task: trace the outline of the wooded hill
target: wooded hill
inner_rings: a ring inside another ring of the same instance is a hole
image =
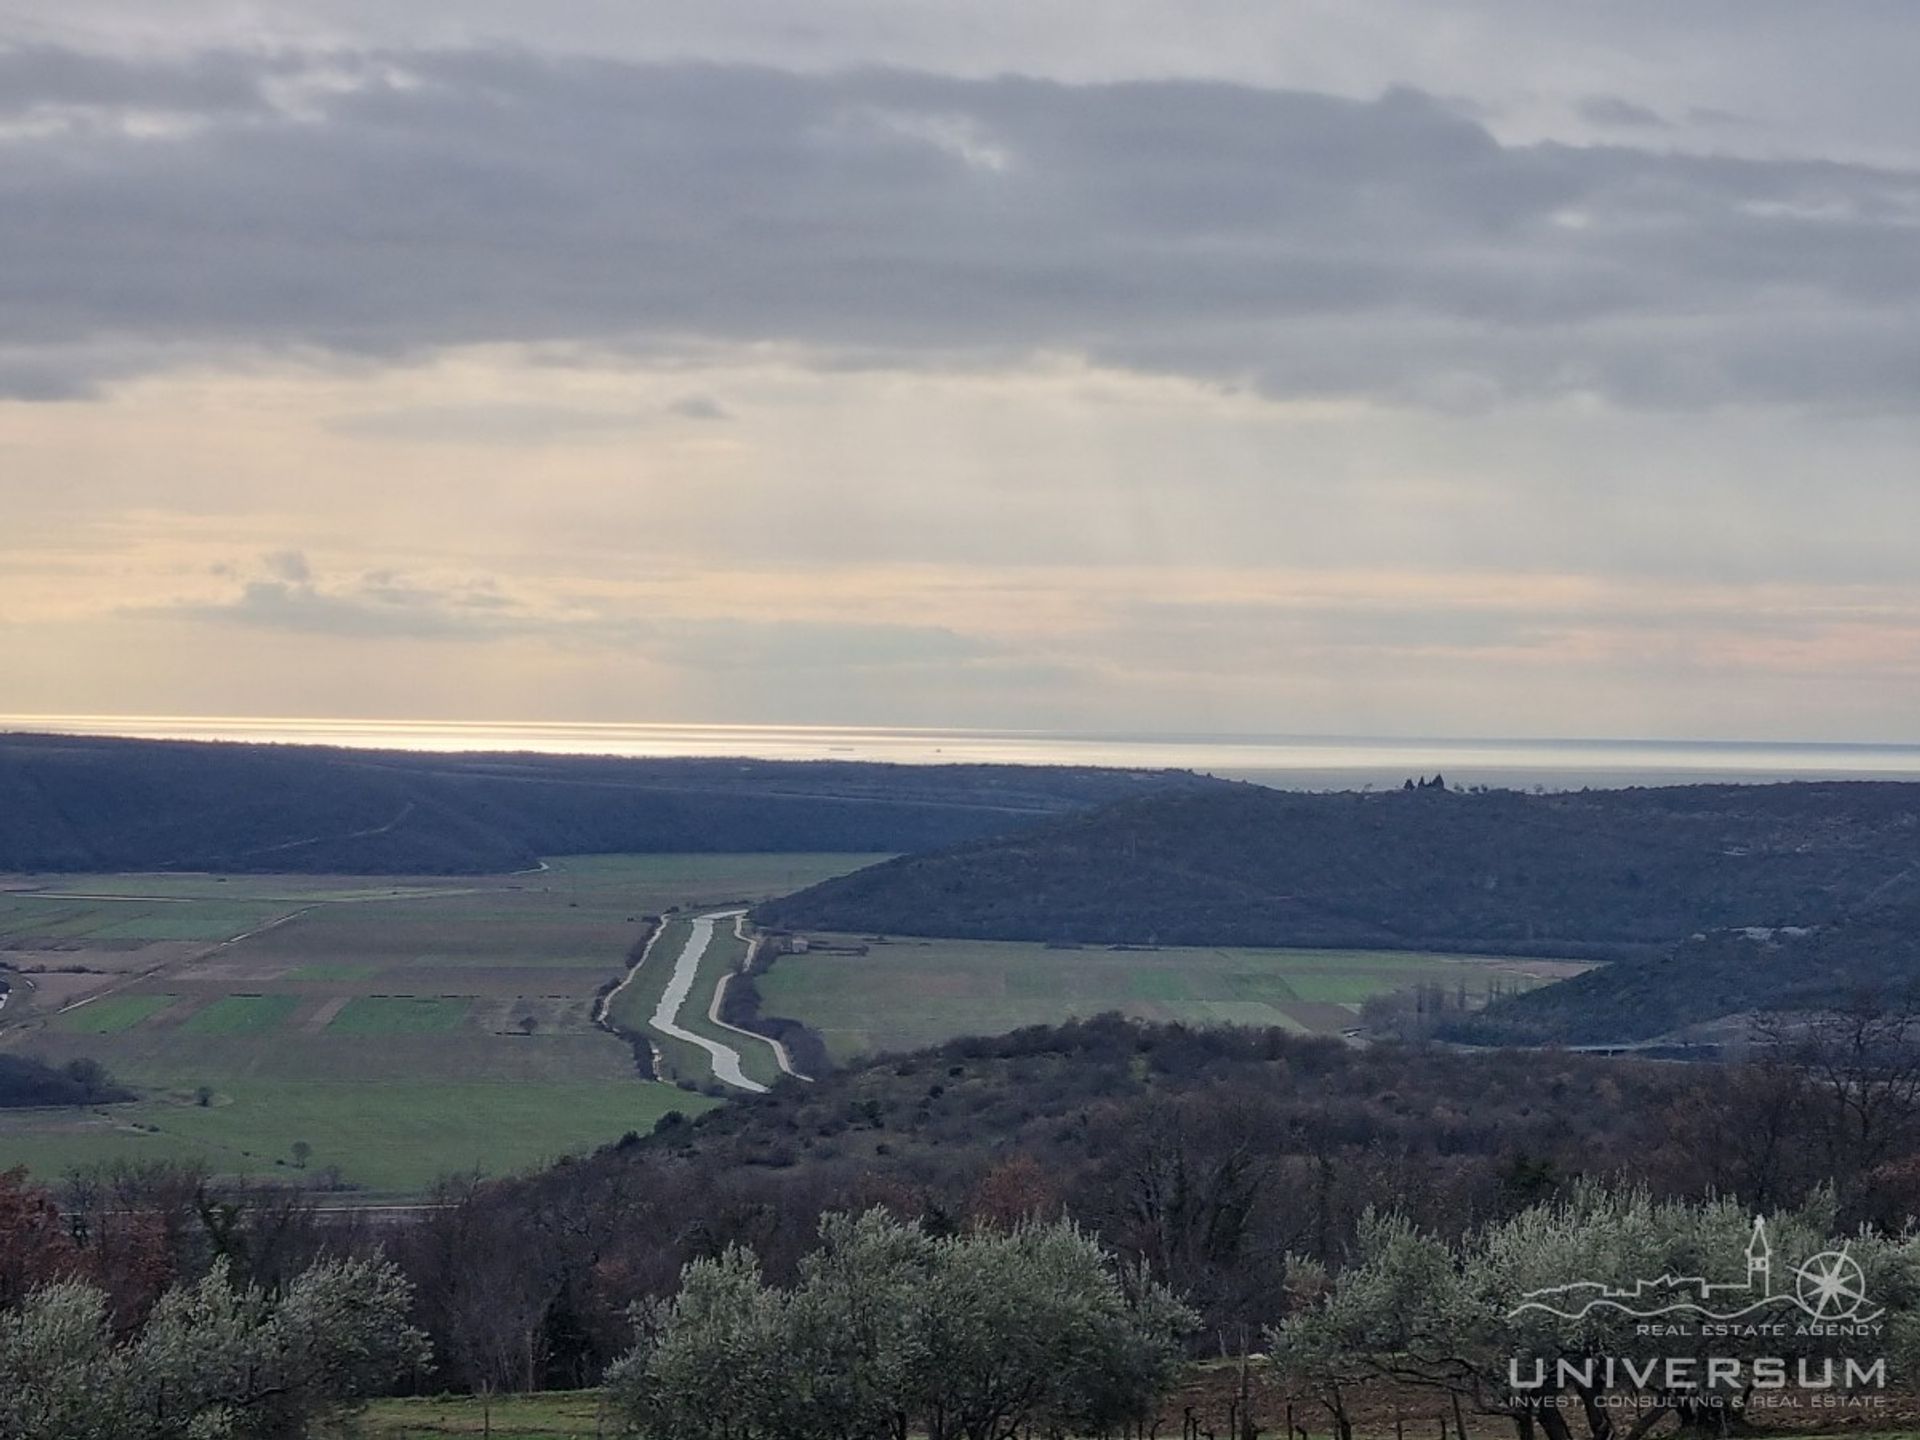
[[[1285,1317],[1351,1260],[1368,1212],[1400,1214],[1422,1234],[1453,1238],[1540,1202],[1575,1200],[1583,1176],[1663,1197],[1713,1195],[1744,1212],[1818,1203],[1831,1217],[1822,1235],[1871,1224],[1899,1234],[1920,1209],[1920,1093],[1913,1087],[1920,1022],[1863,1019],[1879,1042],[1863,1050],[1852,1024],[1748,1064],[1686,1066],[1543,1051],[1478,1051],[1392,1043],[1363,1048],[1271,1029],[1137,1025],[1109,1016],[866,1061],[808,1084],[792,1080],[690,1119],[671,1111],[652,1130],[539,1173],[491,1182],[470,1173],[446,1180],[427,1205],[401,1212],[343,1211],[298,1186],[219,1182],[194,1165],[125,1163],[73,1173],[53,1196],[0,1172],[0,1313],[38,1283],[81,1278],[109,1291],[117,1324],[135,1325],[175,1278],[191,1283],[225,1265],[230,1283],[284,1295],[317,1260],[393,1260],[413,1287],[411,1319],[432,1337],[432,1366],[413,1374],[418,1389],[488,1392],[594,1384],[634,1342],[634,1302],[672,1298],[687,1262],[749,1248],[770,1282],[790,1284],[818,1245],[821,1215],[882,1207],[934,1237],[1009,1228],[1035,1216],[1068,1218],[1196,1309],[1206,1352]]]
[[[1150,797],[930,854],[904,856],[763,905],[754,914],[762,925],[799,929],[1087,943],[1374,947],[1610,958],[1662,954],[1693,933],[1727,927],[1810,926],[1908,912],[1920,905],[1920,786],[1891,782],[1667,787],[1544,795],[1430,790],[1305,795],[1239,784]]]
[[[1439,1026],[1442,1038],[1470,1043],[1521,1044],[1614,1044],[1673,1037],[1682,1042],[1713,1037],[1687,1036],[1688,1027],[1749,1012],[1807,1012],[1847,1006],[1866,996],[1902,1005],[1920,994],[1920,916],[1910,913],[1895,925],[1882,917],[1808,929],[1731,929],[1698,934],[1659,954],[1618,962],[1530,993],[1508,997],[1483,1012]]]
[[[305,746],[126,740],[0,734],[0,871],[200,870],[370,874],[507,872],[532,866],[541,855],[625,852],[893,852],[937,848],[1144,793],[1216,785],[1187,772],[981,765],[908,766],[844,762],[776,762],[735,759],[638,759],[517,754],[436,755]]]
[[[435,1384],[503,1388],[541,1346],[544,1384],[585,1382],[632,1341],[629,1308],[637,1295],[671,1295],[683,1262],[749,1246],[775,1282],[786,1283],[816,1244],[819,1215],[881,1205],[939,1235],[1063,1214],[1196,1307],[1207,1340],[1273,1322],[1303,1258],[1337,1269],[1352,1252],[1361,1217],[1374,1208],[1401,1213],[1424,1233],[1449,1235],[1541,1200],[1567,1197],[1577,1176],[1602,1176],[1664,1195],[1712,1194],[1770,1209],[1830,1190],[1841,1230],[1866,1221],[1899,1227],[1920,1198],[1920,1098],[1876,1081],[1874,1121],[1862,1128],[1815,1063],[1687,1066],[1544,1051],[1478,1051],[1388,1044],[1364,1048],[1267,1029],[1128,1024],[1110,1016],[872,1059],[805,1085],[792,1081],[686,1121],[670,1113],[654,1131],[537,1175],[477,1187],[462,1180],[395,1238],[445,1365]],[[462,1333],[513,1340],[463,1350]],[[1755,1143],[1786,1132],[1794,1144]]]
[[[1700,1155],[1670,1119],[1673,1107],[1712,1089],[1703,1068],[1552,1055],[1381,1047],[1364,1051],[1272,1030],[1132,1025],[1110,1016],[872,1060],[805,1085],[792,1082],[686,1121],[670,1113],[653,1132],[526,1179],[445,1188],[401,1252],[440,1352],[457,1367],[435,1379],[453,1386],[513,1383],[438,1338],[460,1333],[463,1306],[513,1304],[485,1312],[549,1342],[547,1384],[584,1377],[632,1342],[628,1308],[638,1293],[669,1295],[685,1261],[747,1244],[782,1283],[816,1244],[819,1215],[883,1205],[941,1235],[1033,1215],[1073,1217],[1129,1264],[1141,1263],[1201,1311],[1207,1332],[1269,1321],[1292,1255],[1338,1260],[1367,1206],[1397,1203],[1437,1230],[1549,1192],[1596,1157],[1631,1157],[1635,1174],[1658,1186],[1698,1183]],[[529,1348],[497,1346],[510,1368]]]

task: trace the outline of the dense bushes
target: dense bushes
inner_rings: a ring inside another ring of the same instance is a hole
[[[133,1093],[118,1085],[99,1062],[81,1058],[57,1067],[27,1056],[0,1052],[0,1108],[97,1104],[133,1100]]]

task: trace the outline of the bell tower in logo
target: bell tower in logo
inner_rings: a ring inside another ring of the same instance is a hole
[[[1771,1245],[1766,1233],[1764,1219],[1756,1215],[1752,1235],[1747,1251],[1748,1289],[1756,1291],[1762,1295],[1771,1295]]]

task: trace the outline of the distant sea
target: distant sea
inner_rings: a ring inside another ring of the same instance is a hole
[[[755,758],[950,763],[1064,764],[1187,769],[1284,788],[1339,789],[1397,786],[1410,777],[1443,774],[1449,784],[1558,789],[1714,782],[1771,782],[1808,779],[1920,779],[1920,745],[1577,739],[1446,739],[922,729],[879,727],[400,721],[280,718],[0,715],[0,731],[330,745],[439,752],[510,751],[655,757],[742,756]]]

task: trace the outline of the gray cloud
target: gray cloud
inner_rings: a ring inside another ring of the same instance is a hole
[[[494,45],[631,60],[707,59],[812,71],[874,65],[985,77],[1016,72],[1080,82],[1149,77],[1194,76],[1279,88],[1310,86],[1363,97],[1400,82],[1485,105],[1515,137],[1561,136],[1579,93],[1626,94],[1672,118],[1694,109],[1732,111],[1749,121],[1744,133],[1679,138],[1751,146],[1754,153],[1918,157],[1920,98],[1907,82],[1920,55],[1910,0],[1688,0],[1610,0],[1604,5],[1544,5],[1531,0],[1342,0],[1337,4],[1275,4],[1270,0],[1104,0],[1101,25],[1089,26],[1083,0],[970,0],[965,6],[903,5],[897,0],[810,0],[801,21],[791,0],[647,0],[549,0],[536,7],[514,0],[284,0],[169,0],[161,7],[148,0],[15,0],[0,28],[40,39],[146,53],[300,37],[336,45],[351,38],[368,47]]]
[[[1636,129],[1671,129],[1670,123],[1652,108],[1618,97],[1605,95],[1586,97],[1577,104],[1576,109],[1580,116],[1589,123],[1602,127]]]
[[[244,579],[230,599],[218,602],[152,606],[130,612],[140,618],[209,622],[302,635],[367,640],[414,640],[483,643],[529,638],[563,645],[641,654],[694,671],[807,672],[944,667],[996,660],[1000,647],[941,625],[766,619],[743,616],[641,616],[608,609],[575,609],[563,614],[540,608],[486,578],[456,585],[427,583],[393,571],[373,570],[345,578],[316,579],[301,552],[285,551],[263,557],[264,578]]]
[[[277,577],[247,581],[231,600],[219,603],[152,607],[135,613],[150,617],[208,621],[301,634],[370,639],[490,639],[543,628],[483,586],[453,590],[421,586],[389,573],[373,572],[347,583],[323,586],[269,562]]]
[[[1231,638],[1235,652],[1270,664],[1311,650],[1377,656],[1421,653],[1463,655],[1484,651],[1552,653],[1583,636],[1607,637],[1619,647],[1653,650],[1684,643],[1696,655],[1737,640],[1811,647],[1844,632],[1894,627],[1913,632],[1920,618],[1911,600],[1831,609],[1814,605],[1791,610],[1775,605],[1750,610],[1656,594],[1639,605],[1623,605],[1619,596],[1583,604],[1543,603],[1537,599],[1411,603],[1362,597],[1247,603],[1202,604],[1140,601],[1125,607],[1128,640],[1141,658],[1176,667],[1183,657],[1208,656],[1201,663],[1216,663],[1220,640]]]
[[[680,398],[667,407],[669,412],[682,418],[706,421],[724,421],[732,418],[731,412],[710,396],[695,394]]]
[[[848,622],[762,620],[732,617],[667,621],[650,626],[646,647],[660,657],[695,670],[769,672],[866,670],[871,669],[935,669],[993,659],[999,652],[995,646],[943,626]]]
[[[338,433],[362,438],[429,443],[470,443],[531,446],[596,439],[616,439],[647,427],[651,417],[635,413],[550,404],[498,403],[488,404],[414,406],[342,415],[331,420],[328,427]]]
[[[0,356],[0,398],[43,403],[89,399],[98,394],[100,376],[88,365],[74,363],[72,357],[36,357],[17,356]]]
[[[267,555],[263,562],[270,574],[280,581],[292,584],[305,584],[312,579],[310,566],[303,552],[296,550],[283,550]]]
[[[1590,392],[1630,406],[1693,407],[1739,402],[1907,407],[1920,377],[1920,173],[1840,164],[1692,156],[1621,147],[1508,146],[1452,106],[1404,89],[1370,102],[1196,81],[1085,85],[888,72],[812,75],[691,64],[636,65],[470,50],[312,56],[352,82],[310,93],[319,115],[246,110],[246,95],[293,65],[286,57],[202,56],[77,67],[62,93],[168,96],[206,124],[162,143],[127,133],[69,132],[0,146],[0,310],[13,345],[56,356],[103,344],[263,347],[394,358],[476,341],[581,341],[648,350],[773,339],[811,348],[822,363],[927,364],[1065,349],[1118,365],[1252,384],[1275,396],[1361,396],[1444,410],[1479,410],[1516,398]],[[65,393],[44,371],[15,389],[23,397]]]
[[[0,49],[0,115],[20,116],[40,109],[126,111],[187,114],[202,117],[266,112],[273,108],[267,88],[274,78],[294,68],[289,61],[230,52],[202,52],[157,63],[42,44]]]

